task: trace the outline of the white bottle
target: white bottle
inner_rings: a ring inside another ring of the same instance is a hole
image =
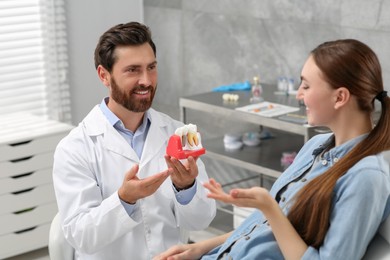
[[[260,78],[257,76],[256,75],[253,79],[251,90],[252,92],[252,96],[250,100],[252,102],[258,102],[262,101],[262,94],[263,90],[261,85],[260,82]]]

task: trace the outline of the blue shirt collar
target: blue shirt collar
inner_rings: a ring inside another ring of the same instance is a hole
[[[107,119],[112,126],[118,130],[125,131],[131,131],[125,128],[123,122],[108,108],[107,103],[109,99],[109,97],[105,97],[100,104],[100,108]],[[151,121],[151,117],[149,111],[146,111],[143,118],[143,123],[141,124],[137,130],[138,132],[143,133],[146,129],[148,125]]]

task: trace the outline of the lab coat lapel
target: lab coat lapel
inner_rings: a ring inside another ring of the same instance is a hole
[[[104,143],[107,149],[108,150],[123,156],[133,161],[138,162],[139,162],[139,159],[137,154],[127,142],[118,132],[114,127],[108,124],[107,123],[107,128],[106,133],[104,137]]]
[[[126,141],[118,132],[108,121],[100,109],[99,106],[95,106],[94,108],[86,118],[84,121],[84,124],[86,128],[87,134],[91,136],[103,135],[103,144],[106,149],[110,151],[125,157],[135,162],[139,162],[139,159],[136,153]]]
[[[151,117],[151,124],[146,140],[142,155],[141,166],[146,164],[156,156],[156,154],[161,153],[161,149],[165,149],[167,142],[168,135],[167,130],[167,123],[161,118],[157,112],[151,109],[150,111]]]

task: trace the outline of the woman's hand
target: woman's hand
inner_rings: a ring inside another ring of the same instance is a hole
[[[177,245],[170,248],[164,252],[154,257],[153,260],[179,260],[184,259],[188,260],[193,259],[199,259],[207,252],[202,252],[205,250],[201,250],[201,247],[196,243],[194,244],[189,244]]]
[[[240,207],[247,207],[256,208],[263,211],[272,206],[276,202],[265,188],[258,187],[254,187],[247,189],[232,189],[229,194],[225,193],[222,188],[220,184],[211,178],[208,183],[204,183],[204,187],[208,189],[210,192],[207,197],[227,203],[233,204]]]

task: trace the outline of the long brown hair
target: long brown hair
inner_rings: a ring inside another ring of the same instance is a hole
[[[288,215],[289,219],[297,231],[309,246],[319,248],[322,244],[326,234],[329,229],[333,190],[338,179],[342,176],[355,164],[363,158],[390,149],[390,99],[384,91],[383,86],[381,67],[376,54],[366,45],[356,40],[347,39],[322,43],[310,53],[325,79],[334,89],[342,86],[348,88],[351,94],[357,97],[359,109],[371,114],[374,110],[374,102],[376,96],[381,102],[381,115],[376,125],[364,140],[358,144],[332,167],[322,174],[314,179],[299,191]]]

